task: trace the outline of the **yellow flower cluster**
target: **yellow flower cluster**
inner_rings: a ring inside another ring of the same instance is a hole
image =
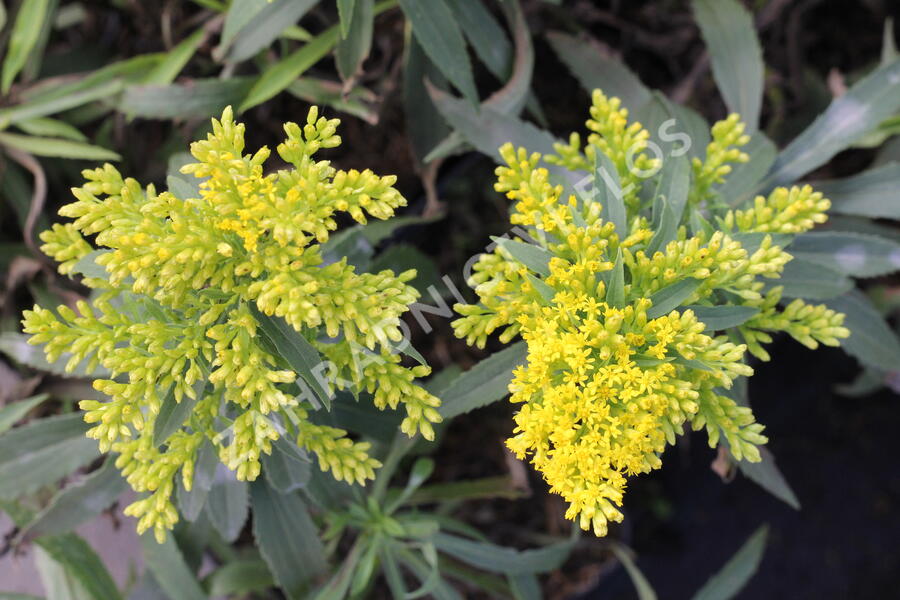
[[[645,187],[626,208],[624,231],[603,217],[605,208],[595,201],[562,198],[563,186],[554,184],[540,160],[578,170],[589,164],[575,144],[558,147],[559,157],[544,157],[507,145],[500,150],[507,165],[498,167],[496,189],[515,202],[510,222],[526,228],[532,243],[504,240],[479,258],[470,281],[480,299],[477,305],[456,305],[455,334],[482,348],[490,335],[499,331],[505,343],[520,334],[527,345],[527,364],[516,369],[509,389],[519,408],[508,447],[521,459],[528,457],[552,488],[570,504],[566,516],[602,537],[611,521],[619,521],[627,477],[660,467],[660,455],[688,423],[694,430],[706,429],[711,447],[724,440],[736,460],[759,461],[758,445],[767,442],[749,407],[742,406],[730,395],[734,378],[753,374],[744,352],[768,358],[760,343],[770,341],[769,332],[785,331],[806,345],[836,344],[850,333],[842,326],[843,314],[797,300],[780,309],[781,288],[768,286],[764,279],[777,279],[791,256],[764,234],[749,251],[738,238],[746,232],[798,232],[823,220],[828,203],[805,189],[778,190],[749,213],[713,214],[724,230],[692,225],[690,214],[682,215],[669,240],[658,240],[649,209],[658,183],[655,178],[635,178]],[[742,125],[734,116],[715,126],[706,159],[695,166],[692,188],[699,202],[688,202],[688,210],[694,210],[728,172],[726,163],[745,160],[733,147],[746,143]],[[596,134],[590,153],[608,153],[615,164],[622,144],[647,138],[639,124],[623,124],[624,114],[618,111],[615,122]],[[595,92],[593,117],[618,106],[618,102]],[[711,329],[702,315],[732,315],[732,324]]]
[[[304,379],[309,373],[295,372],[261,327],[282,318],[304,344],[321,352],[323,386],[371,393],[378,408],[405,406],[404,432],[433,438],[439,400],[414,382],[430,372],[427,367],[404,368],[391,343],[403,339],[399,319],[419,294],[407,283],[416,273],[358,273],[344,258],[326,265],[321,245],[337,227],[336,213],[345,212],[358,223],[391,217],[406,201],[393,186],[395,177],[380,177],[369,171],[340,171],[313,156],[320,149],[338,146],[337,120],[321,118],[313,107],[304,126],[288,123],[278,153],[292,168],[265,173],[266,147],[251,155],[244,153],[244,126],[235,122],[228,108],[206,140],[193,143],[191,150],[196,161],[181,170],[200,179],[199,192],[178,197],[173,190],[160,193],[121,176],[111,165],[84,172],[87,184],[72,191],[76,200],[59,211],[74,221],[42,233],[43,250],[60,262],[62,273],[84,272],[86,284],[96,289],[93,306],[81,301],[77,312],[63,306],[54,311],[38,307],[24,313],[23,324],[32,344],[43,344],[50,361],[68,353],[70,370],[83,361],[110,371],[109,379],[96,379],[94,387],[110,398],[106,401],[86,400],[80,404],[102,450],[119,453],[117,464],[136,491],[149,493],[125,511],[139,518],[138,530],[153,529],[160,540],[178,519],[171,497],[178,470],[189,491],[198,449],[207,438],[218,449],[219,459],[245,481],[259,477],[262,455],[270,453],[273,441],[286,434],[318,457],[320,466],[342,480],[363,483],[380,463],[368,455],[369,444],[352,440],[345,431],[309,421],[315,402]],[[188,402],[188,411],[172,410]],[[337,369],[340,381],[329,381]],[[94,247],[84,238],[94,234]]]

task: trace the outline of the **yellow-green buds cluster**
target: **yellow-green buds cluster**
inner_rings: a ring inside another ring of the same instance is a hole
[[[606,154],[615,166],[631,144],[647,140],[647,132],[637,123],[629,125],[618,101],[595,91],[590,147],[582,153],[577,136],[553,158],[504,145],[495,189],[515,201],[510,222],[526,228],[530,243],[500,239],[494,249],[480,257],[469,282],[480,299],[477,305],[456,305],[455,334],[480,347],[494,331],[505,342],[520,334],[528,347],[526,365],[515,369],[510,399],[520,406],[508,446],[520,458],[529,458],[552,488],[570,504],[567,517],[603,536],[610,521],[618,521],[627,477],[658,468],[665,445],[673,443],[685,424],[707,431],[711,447],[724,439],[734,458],[760,461],[759,445],[767,442],[749,407],[740,405],[731,392],[734,379],[754,372],[746,362],[746,350],[768,359],[760,344],[771,340],[770,333],[784,331],[812,348],[819,343],[835,345],[848,334],[842,314],[797,300],[780,309],[781,289],[765,282],[779,277],[791,257],[767,233],[796,233],[824,220],[828,202],[806,188],[779,189],[747,211],[719,215],[715,206],[704,207],[722,230],[716,230],[699,212],[715,183],[722,183],[732,164],[748,158],[734,147],[746,144],[743,126],[735,115],[715,125],[705,160],[695,162],[686,213],[667,225],[667,238],[657,209],[666,202],[654,196],[659,180],[641,172],[630,177],[639,186],[631,198],[620,196],[619,212],[592,199],[562,198],[564,186],[552,184],[548,170],[539,166],[541,159],[576,171],[592,167],[587,157]],[[747,234],[756,234],[752,247],[741,242]],[[603,196],[615,202],[614,192]]]
[[[120,175],[111,165],[83,172],[87,182],[73,191],[76,201],[63,207],[59,213],[74,220],[42,233],[43,251],[61,262],[62,273],[86,272],[85,283],[96,290],[93,306],[80,301],[77,312],[61,305],[56,312],[38,307],[24,313],[24,328],[33,344],[43,344],[50,361],[69,353],[69,370],[83,361],[111,372],[109,378],[95,380],[94,387],[110,398],[106,401],[86,400],[80,404],[102,449],[119,453],[117,463],[135,491],[151,494],[131,505],[126,512],[139,518],[139,530],[153,529],[161,540],[178,518],[171,497],[178,470],[190,490],[197,449],[208,439],[217,449],[220,460],[245,481],[259,477],[262,457],[282,435],[290,435],[338,479],[363,483],[380,464],[368,455],[368,443],[352,441],[345,431],[312,423],[308,417],[318,405],[289,363],[260,331],[262,318],[283,320],[322,354],[322,386],[370,393],[377,408],[405,406],[404,432],[434,438],[432,423],[439,422],[438,400],[414,382],[430,372],[427,366],[405,368],[391,344],[403,339],[399,318],[419,294],[407,283],[416,272],[357,273],[345,258],[326,265],[321,246],[338,226],[338,212],[364,224],[368,218],[386,219],[407,202],[393,186],[396,177],[355,170],[343,171],[313,157],[317,150],[339,146],[338,120],[320,117],[314,106],[303,126],[289,123],[277,153],[292,167],[266,174],[267,147],[249,155],[244,152],[244,125],[234,122],[230,107],[213,124],[213,133],[190,147],[196,162],[181,169],[201,179],[197,193],[156,192]],[[158,423],[159,415],[187,401],[191,407],[176,426]]]
[[[750,142],[750,137],[744,133],[745,127],[738,114],[731,114],[725,119],[714,124],[711,130],[711,141],[707,147],[705,161],[694,156],[692,163],[694,178],[690,196],[693,203],[705,201],[709,199],[713,185],[722,183],[732,170],[731,163],[743,163],[749,161],[749,156],[739,148]]]

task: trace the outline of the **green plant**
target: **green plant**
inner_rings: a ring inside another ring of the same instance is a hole
[[[758,126],[763,88],[763,62],[750,14],[735,1],[717,2],[698,0],[692,5],[711,54],[712,71],[728,109],[742,115],[749,139],[742,149],[748,160],[732,165],[724,182],[710,181],[705,193],[707,208],[698,215],[706,219],[720,210],[752,211],[760,196],[765,204],[776,187],[794,185],[800,178],[876,130],[900,108],[900,89],[894,84],[900,72],[900,62],[889,52],[881,65],[852,86],[780,153]],[[893,165],[842,180],[813,182],[814,187],[831,202],[831,212],[840,215],[823,227],[778,237],[778,244],[793,257],[779,277],[783,297],[813,299],[846,316],[844,324],[852,333],[840,346],[869,370],[868,379],[882,380],[900,364],[900,341],[864,293],[854,290],[853,277],[866,278],[895,272],[899,266],[889,257],[900,254],[900,246],[885,228],[839,217],[844,214],[883,216],[893,202],[891,195],[878,193],[893,181]],[[650,133],[647,142],[654,145],[653,158],[682,154],[693,161],[702,161],[710,141],[709,126],[697,112],[647,88],[636,75],[615,60],[603,57],[572,35],[552,31],[547,36],[556,53],[587,91],[602,87],[606,93],[622,99],[622,107]],[[512,116],[499,114],[486,105],[475,111],[460,100],[434,89],[431,96],[444,118],[466,142],[503,164],[498,150],[505,141],[549,157],[559,152],[565,159],[566,145],[549,133]],[[741,461],[736,464],[749,477],[792,506],[800,507],[794,494],[777,469],[770,452],[762,452],[762,464],[752,467]],[[550,183],[564,186],[563,198],[581,191],[593,165],[581,163],[577,176],[549,164]],[[747,404],[743,387],[736,402]],[[753,345],[754,339],[737,339]]]
[[[556,143],[557,154],[546,156],[507,144],[499,150],[506,164],[498,168],[496,189],[515,202],[510,219],[533,244],[499,238],[493,252],[481,255],[470,281],[481,301],[476,305],[456,305],[455,334],[481,346],[497,330],[503,342],[521,334],[528,348],[524,366],[516,367],[510,389],[512,402],[520,404],[508,445],[520,460],[528,457],[552,488],[570,504],[566,517],[604,537],[609,520],[619,522],[627,477],[661,467],[660,454],[689,423],[694,430],[705,428],[712,448],[721,442],[736,460],[761,461],[758,446],[767,442],[748,407],[731,390],[736,377],[753,375],[744,353],[770,359],[761,344],[772,340],[770,333],[784,331],[807,346],[836,345],[849,335],[840,313],[796,298],[780,308],[784,288],[776,283],[793,257],[779,245],[825,221],[829,202],[808,186],[775,189],[745,210],[732,210],[711,189],[725,183],[732,167],[751,158],[739,149],[750,141],[736,115],[714,124],[705,155],[689,164],[684,156],[668,157],[665,164],[647,154],[649,134],[639,123],[627,123],[628,111],[598,90],[594,92],[585,147],[576,133],[567,144]],[[588,174],[585,194],[564,196],[564,185],[553,185],[541,162]]]

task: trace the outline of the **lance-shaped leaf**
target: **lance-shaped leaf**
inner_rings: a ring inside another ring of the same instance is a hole
[[[692,0],[694,14],[710,53],[713,74],[727,106],[730,111],[741,115],[750,132],[755,131],[759,122],[764,82],[762,52],[752,16],[738,0]]]
[[[682,305],[692,295],[702,282],[702,280],[691,278],[686,278],[663,288],[650,296],[652,304],[651,308],[647,310],[647,315],[648,319],[655,319],[667,314]]]
[[[552,254],[547,250],[539,246],[506,238],[494,237],[490,238],[510,254],[512,258],[521,263],[529,269],[541,275],[546,276],[550,275],[549,264]]]
[[[174,536],[169,535],[161,545],[153,537],[152,533],[146,533],[141,536],[141,546],[143,550],[143,557],[147,567],[151,571],[160,587],[170,598],[177,598],[181,600],[206,600],[206,596],[195,575],[186,562],[182,553],[175,541]]]
[[[253,531],[261,552],[280,587],[290,599],[304,598],[309,585],[313,578],[325,571],[325,552],[315,527],[299,494],[280,494],[262,479],[251,484],[251,500],[253,511]]]
[[[85,423],[80,412],[38,420],[0,435],[0,499],[9,499],[33,492],[46,485],[52,484],[99,457],[96,441],[84,436],[90,425]]]
[[[251,306],[251,310],[260,326],[260,332],[278,351],[280,355],[314,392],[319,399],[330,409],[331,396],[322,379],[323,375],[321,367],[323,359],[318,351],[304,338],[302,334],[296,331],[280,317],[274,316],[268,316],[258,311],[255,306]]]
[[[900,164],[892,162],[848,178],[814,182],[810,184],[832,201],[830,212],[845,215],[880,218],[900,219],[900,201],[898,201],[898,189],[900,189]]]
[[[128,485],[115,466],[115,457],[106,458],[102,467],[81,481],[68,486],[57,494],[46,508],[39,513],[22,531],[19,538],[23,543],[42,536],[66,533],[99,515],[115,502],[118,497],[128,489]]]
[[[527,348],[524,343],[520,342],[492,355],[455,379],[441,394],[442,403],[439,412],[447,419],[486,405],[505,397],[509,393],[508,386],[512,379],[512,370],[525,362]]]
[[[813,231],[796,237],[790,248],[790,254],[795,257],[817,263],[853,277],[869,277],[887,274],[900,269],[900,244],[874,235],[847,232]]]
[[[473,105],[478,104],[478,94],[476,89],[471,65],[465,41],[451,10],[444,0],[430,0],[427,4],[413,0],[398,0],[402,10],[411,23],[413,34],[427,55],[444,75],[463,95]]]
[[[820,116],[778,156],[764,185],[766,187],[788,184],[831,159],[834,155],[850,146],[900,109],[900,61],[895,61],[878,68],[856,83],[843,95],[835,99],[824,113]]]
[[[762,526],[754,532],[731,559],[698,591],[692,600],[728,600],[735,597],[743,588],[757,570],[762,558],[765,547],[768,531],[768,526]]]
[[[858,359],[865,365],[873,366],[886,371],[896,371],[900,362],[900,341],[869,300],[861,292],[855,291],[830,299],[825,302],[829,307],[846,315],[844,326],[851,331],[850,337],[841,341],[841,347],[848,353]]]

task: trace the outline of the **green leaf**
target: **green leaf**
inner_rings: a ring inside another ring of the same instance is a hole
[[[217,469],[217,480],[210,489],[207,501],[207,508],[212,524],[226,542],[232,542],[237,539],[247,519],[249,507],[248,498],[248,482],[237,480],[233,472],[221,464]]]
[[[92,597],[72,574],[61,564],[50,557],[40,546],[34,549],[34,558],[33,562],[45,594],[54,600],[90,600]],[[7,600],[8,596],[0,591],[0,600]],[[19,595],[9,595],[14,599]],[[36,598],[32,596],[28,598]]]
[[[282,437],[272,443],[272,453],[261,455],[264,475],[271,486],[280,493],[287,494],[305,486],[309,480],[311,475],[312,463],[306,452],[284,437]],[[335,412],[338,404],[334,403]]]
[[[900,362],[900,341],[866,296],[855,290],[841,296],[830,299],[825,302],[829,307],[846,315],[844,326],[851,331],[850,337],[841,341],[841,347],[849,354],[858,359],[861,363],[888,371],[896,371]]]
[[[757,570],[762,558],[768,533],[768,526],[762,526],[754,532],[731,559],[724,565],[720,571],[710,578],[704,586],[694,595],[693,600],[729,600],[737,595],[744,587]]]
[[[738,113],[747,125],[748,134],[758,128],[764,85],[764,68],[762,52],[752,16],[738,0],[692,0],[693,11],[710,54],[714,78],[730,112]]]
[[[691,305],[683,307],[683,310],[692,310],[699,321],[705,324],[708,331],[721,331],[742,324],[754,316],[759,313],[759,309],[755,307],[722,305],[723,306],[707,306]]]
[[[2,69],[2,83],[0,89],[4,95],[8,93],[13,81],[24,66],[29,56],[39,40],[44,23],[48,17],[50,0],[23,0],[19,7],[15,22],[11,32]]]
[[[338,26],[332,26],[308,42],[302,47],[276,63],[266,68],[250,89],[238,110],[243,112],[268,100],[284,90],[308,69],[329,53],[338,40]]]
[[[634,73],[618,60],[602,55],[594,44],[589,40],[582,40],[577,37],[558,32],[548,32],[547,38],[556,54],[577,79],[581,85],[589,94],[596,89],[601,89],[608,95],[619,97],[625,107],[634,112],[651,100],[651,92]]]
[[[150,119],[178,119],[218,117],[226,106],[237,104],[246,96],[254,82],[250,77],[234,77],[227,79],[198,79],[185,84],[177,84],[162,86],[130,86],[123,95],[119,105],[122,111],[132,116]]]
[[[900,244],[877,236],[857,233],[824,231],[812,231],[796,237],[790,248],[790,254],[795,257],[817,263],[853,277],[869,277],[887,274],[900,269]]]
[[[328,409],[331,404],[331,396],[329,390],[321,379],[324,375],[320,368],[324,361],[319,352],[298,332],[285,322],[283,318],[275,316],[268,316],[260,312],[255,306],[251,305],[251,311],[260,326],[260,334],[266,337],[278,351],[280,355],[314,392]]]
[[[68,486],[56,494],[49,504],[23,529],[19,536],[20,541],[26,543],[43,536],[67,533],[84,523],[99,515],[115,502],[118,497],[128,489],[128,485],[115,466],[115,457],[108,457],[102,467],[77,483]]]
[[[655,592],[635,563],[631,554],[631,550],[623,546],[617,542],[610,543],[610,548],[625,568],[631,580],[635,587],[639,600],[656,600],[657,596]]]
[[[848,178],[811,182],[812,186],[832,201],[830,212],[845,215],[880,218],[900,219],[900,202],[896,201],[897,190],[900,186],[900,163],[891,162]]]
[[[654,204],[653,223],[655,232],[648,245],[646,251],[647,255],[651,256],[657,251],[665,247],[670,241],[674,240],[686,206],[689,191],[691,170],[690,163],[686,158],[677,157],[666,160],[661,171],[656,193],[656,197],[658,204]],[[657,217],[657,205],[661,214]]]
[[[442,403],[439,411],[446,420],[480,407],[485,406],[508,395],[508,386],[512,379],[512,370],[525,362],[527,349],[524,342],[519,342],[481,361],[471,369],[455,379],[441,394]]]
[[[253,509],[253,529],[255,538],[264,558],[280,587],[290,599],[303,598],[311,580],[326,570],[325,551],[319,539],[317,530],[309,516],[304,502],[298,494],[281,495],[264,481],[256,481],[251,484],[251,502]]]
[[[121,160],[121,156],[116,152],[97,146],[67,139],[26,136],[12,133],[0,132],[0,144],[15,148],[37,156],[65,158],[87,160],[109,160],[116,161]]]
[[[655,319],[665,315],[681,306],[687,299],[691,297],[696,290],[701,285],[702,280],[691,278],[686,278],[663,288],[650,296],[652,304],[651,308],[647,310],[647,319]]]
[[[239,559],[225,564],[213,572],[206,581],[210,597],[224,597],[235,598],[263,592],[274,585],[274,581],[270,572],[264,561],[257,559]]]
[[[342,80],[347,81],[354,80],[361,69],[363,63],[369,55],[371,49],[374,20],[374,0],[356,0],[351,23],[349,34],[337,43],[335,50],[335,61]]]
[[[543,299],[548,302],[552,302],[552,301],[556,294],[556,290],[555,290],[541,279],[535,277],[529,273],[526,273],[526,278],[529,282],[538,292]]]
[[[229,2],[229,7],[226,13],[220,43],[222,48],[227,48],[240,31],[244,29],[254,18],[258,14],[270,4],[269,0],[242,0]]]
[[[856,83],[843,95],[835,99],[824,113],[820,116],[779,155],[765,182],[770,186],[788,184],[831,159],[836,154],[851,145],[900,109],[900,61],[896,61],[875,70]]]
[[[22,121],[50,115],[97,100],[113,97],[123,89],[124,85],[122,81],[112,80],[88,86],[80,82],[66,86],[57,86],[57,89],[62,89],[67,92],[60,96],[54,91],[37,96],[17,105],[0,109],[0,122],[7,121],[15,125]]]
[[[783,286],[783,295],[787,297],[794,297],[816,299],[822,299],[833,298],[853,288],[853,282],[839,272],[817,263],[806,260],[795,258],[785,266],[780,278],[772,284]]]
[[[83,142],[87,141],[87,137],[83,134],[75,127],[63,121],[46,117],[45,116],[16,122],[16,126],[26,133],[35,136],[53,137],[62,138]]]
[[[437,533],[432,540],[439,551],[447,554],[462,562],[486,571],[514,575],[532,573],[544,573],[559,568],[567,559],[578,538],[555,543],[536,549],[521,551],[489,543],[473,541],[446,533]]]
[[[624,194],[616,167],[610,158],[602,152],[598,151],[595,154],[595,162],[593,172],[593,186],[595,194],[594,200],[602,203],[602,211],[601,215],[604,220],[613,223],[616,232],[620,239],[625,239],[627,235],[627,215],[624,200]]]
[[[99,457],[96,441],[84,436],[89,426],[84,422],[80,412],[38,420],[0,435],[0,499],[12,499],[35,491],[44,486],[52,484]]]
[[[455,18],[445,0],[430,0],[427,4],[414,0],[399,0],[399,4],[411,24],[413,33],[420,45],[431,60],[444,75],[462,94],[473,106],[478,104],[478,95],[465,41]]]
[[[346,38],[350,30],[352,20],[354,12],[355,0],[337,0],[337,6],[339,15],[341,35],[342,38]]]
[[[881,64],[887,64],[896,60],[900,54],[898,51],[895,39],[894,22],[892,17],[887,17],[884,24],[882,50]]]
[[[796,510],[800,510],[800,503],[792,489],[777,466],[773,455],[766,447],[759,447],[761,461],[753,463],[743,460],[737,462],[737,466],[744,475],[759,485],[764,489]]]
[[[0,408],[0,434],[10,430],[14,424],[23,418],[35,407],[49,398],[49,394],[41,394],[35,396],[10,403]]]
[[[455,98],[431,85],[428,90],[434,103],[441,115],[465,140],[479,151],[498,162],[502,162],[498,149],[508,141],[515,147],[524,147],[530,151],[545,154],[555,154],[553,146],[557,140],[550,134],[525,121],[485,106],[478,110],[463,100]],[[425,156],[427,162],[433,157]]]
[[[545,277],[550,275],[549,264],[552,254],[547,250],[537,245],[513,240],[507,238],[493,237],[491,239],[507,252],[515,260],[521,263],[529,269]]]
[[[51,536],[41,539],[37,543],[52,559],[60,564],[74,577],[91,598],[98,600],[118,600],[121,596],[112,578],[101,560],[87,542],[82,538],[74,534],[70,533],[56,536]]]
[[[535,575],[531,574],[521,574],[509,577],[509,582],[512,594],[515,600],[541,600],[543,597],[540,583]]]
[[[226,60],[233,63],[240,62],[251,58],[264,49],[268,47],[288,28],[292,26],[316,4],[316,0],[273,0],[264,5],[263,9],[253,16],[252,20],[243,27],[231,41],[227,51]],[[215,56],[220,56],[222,48],[216,50]],[[254,1],[247,4],[255,5]]]
[[[624,268],[621,247],[617,252],[616,259],[613,267],[609,274],[609,279],[607,282],[606,303],[614,307],[623,307],[625,303],[624,276]]]
[[[513,59],[513,48],[506,33],[483,2],[474,2],[466,0],[447,0],[447,3],[466,38],[471,44],[476,54],[492,74],[500,80],[504,80],[511,74]]]
[[[154,576],[160,587],[170,598],[177,598],[181,600],[206,600],[207,597],[176,543],[173,535],[168,535],[162,544],[158,543],[149,532],[140,536],[141,545],[146,566]]]
[[[158,446],[165,442],[170,436],[181,428],[192,413],[194,408],[205,392],[207,381],[197,381],[193,387],[195,394],[194,398],[184,395],[180,401],[176,400],[173,385],[169,390],[163,401],[156,419],[153,432],[153,446]]]
[[[178,75],[193,56],[206,37],[206,32],[201,28],[185,39],[166,53],[165,58],[148,73],[141,83],[145,85],[166,85],[171,83]]]

